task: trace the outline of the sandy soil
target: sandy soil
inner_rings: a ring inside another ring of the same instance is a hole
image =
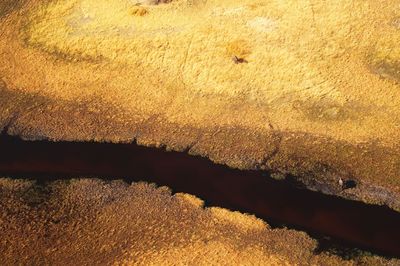
[[[26,180],[15,180],[7,178],[0,178],[0,229],[2,236],[0,243],[0,255],[2,259],[2,265],[187,265],[399,265],[399,260],[389,260],[369,254],[359,254],[346,260],[337,256],[326,253],[315,254],[317,242],[304,233],[286,229],[272,229],[264,222],[253,216],[218,208],[204,208],[202,200],[187,194],[171,194],[168,188],[144,183],[127,184],[121,181],[105,182],[95,179],[84,179],[52,182],[45,185]]]

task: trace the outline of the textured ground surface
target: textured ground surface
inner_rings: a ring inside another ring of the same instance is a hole
[[[0,128],[6,127],[10,133],[33,139],[45,137],[57,140],[86,140],[128,142],[134,139],[145,145],[165,145],[174,150],[189,149],[191,153],[206,156],[214,161],[241,168],[269,169],[276,172],[295,175],[310,188],[333,194],[387,205],[400,210],[400,150],[399,146],[400,60],[400,18],[399,1],[356,0],[352,1],[279,1],[179,0],[157,5],[137,5],[137,1],[119,0],[1,0],[0,8]],[[359,185],[355,188],[342,192],[337,186],[338,177],[355,179]]]
[[[144,183],[135,183],[131,185],[118,181],[107,183],[93,179],[85,179],[53,182],[46,185],[39,185],[33,181],[0,178],[0,229],[2,236],[0,243],[0,253],[3,265],[131,265],[287,265],[398,265],[400,261],[365,254],[356,256],[348,260],[326,253],[315,254],[317,242],[304,233],[285,229],[272,229],[264,222],[252,216],[217,208],[203,208],[203,201],[188,194],[178,194],[172,195],[166,187],[157,188],[152,185]]]
[[[346,0],[327,1],[177,0],[158,5],[136,5],[141,0],[0,0],[0,128],[28,139],[83,140],[129,142],[135,139],[143,145],[161,146],[205,156],[216,162],[239,168],[268,169],[283,175],[293,174],[310,188],[345,197],[386,204],[400,211],[400,148],[399,144],[400,62],[400,1]],[[360,257],[347,261],[327,254],[313,255],[317,243],[304,233],[288,230],[272,230],[264,223],[252,217],[216,208],[203,209],[199,200],[183,194],[171,196],[168,191],[143,184],[104,183],[92,180],[53,183],[45,188],[28,182],[0,179],[0,251],[6,264],[69,264],[118,264],[139,262],[145,265],[179,261],[189,264],[248,263],[337,265],[364,263],[372,265],[392,263],[377,257]],[[343,191],[336,185],[339,177],[357,180],[356,188]]]

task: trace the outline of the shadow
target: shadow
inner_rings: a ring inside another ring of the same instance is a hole
[[[344,181],[343,185],[343,189],[346,189],[355,188],[357,184],[356,181],[352,180],[347,180],[345,181]]]
[[[0,3],[0,20],[4,17],[8,16],[7,15],[15,10],[21,6],[25,3],[25,0],[1,0]]]
[[[268,172],[256,171],[243,171],[216,164],[204,158],[177,152],[170,152],[160,149],[144,147],[133,144],[122,144],[77,142],[24,141],[16,137],[7,136],[3,134],[0,138],[0,175],[18,178],[34,178],[42,182],[49,182],[56,179],[65,179],[81,177],[96,177],[108,180],[123,179],[127,182],[142,181],[153,182],[160,186],[168,186],[175,192],[183,192],[192,194],[204,200],[210,206],[218,206],[237,211],[254,214],[263,219],[273,226],[283,226],[306,231],[312,236],[320,239],[324,236],[331,236],[329,243],[339,243],[343,247],[355,247],[383,255],[400,257],[400,214],[384,206],[370,205],[306,190],[293,184],[290,177],[281,181],[273,180]],[[318,252],[329,248],[325,241]]]

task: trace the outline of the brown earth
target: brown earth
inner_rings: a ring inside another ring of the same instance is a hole
[[[94,179],[84,179],[65,181],[55,181],[43,186],[32,181],[0,178],[0,229],[2,236],[0,243],[0,250],[2,265],[169,265],[398,265],[400,261],[361,253],[346,259],[325,252],[316,254],[317,242],[305,233],[287,229],[272,229],[264,222],[253,216],[230,211],[220,208],[204,208],[201,200],[191,195],[179,193],[172,195],[167,187],[158,188],[148,183],[134,183],[130,185],[121,181],[105,182]]]

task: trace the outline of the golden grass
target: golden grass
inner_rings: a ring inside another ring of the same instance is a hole
[[[130,10],[131,15],[138,16],[143,16],[147,14],[148,14],[148,9],[144,8],[146,7],[134,6],[136,7],[132,7]]]
[[[169,111],[164,112],[169,122],[204,126],[215,123],[215,119],[210,117],[211,112],[219,115],[218,123],[253,127],[257,129],[266,129],[265,116],[273,124],[283,130],[295,131],[299,130],[352,141],[366,141],[377,138],[389,144],[398,131],[395,126],[398,122],[398,84],[381,78],[370,70],[369,64],[383,60],[393,61],[398,59],[396,44],[400,34],[389,22],[397,16],[393,7],[396,1],[381,3],[374,1],[331,1],[324,4],[294,1],[259,3],[255,1],[209,1],[203,5],[190,5],[184,0],[153,6],[134,6],[127,0],[100,1],[88,0],[66,0],[39,4],[28,10],[27,24],[23,37],[29,45],[76,62],[89,68],[90,74],[82,73],[81,66],[75,69],[58,61],[52,67],[57,74],[45,79],[48,85],[40,87],[39,93],[74,100],[96,94],[104,98],[114,97],[110,100],[129,109],[137,106],[144,116],[157,114],[160,108],[153,108],[165,104]],[[28,60],[26,64],[39,65],[32,69],[32,75],[27,81],[4,66],[1,75],[8,79],[12,77],[15,87],[33,89],[32,79],[44,66],[41,60]],[[327,121],[315,119],[320,113],[303,113],[303,105],[318,104],[322,101],[337,105],[338,112],[323,111],[332,113]],[[199,94],[225,98],[218,108],[214,103],[202,104],[202,99],[194,96]],[[240,109],[238,114],[224,112],[231,102],[242,98],[245,104]],[[244,58],[251,63],[236,67],[231,60],[233,55]],[[90,60],[105,60],[100,69],[91,64]],[[345,108],[348,102],[361,107],[359,111]],[[79,82],[84,82],[86,89],[76,89]],[[365,115],[363,111],[373,108],[376,112]],[[112,70],[122,66],[117,77]],[[253,104],[267,108],[249,108]],[[187,94],[192,99],[191,104],[187,104]],[[344,119],[336,113],[345,113]],[[155,101],[151,106],[147,101]],[[109,74],[114,77],[108,81]]]
[[[251,51],[250,45],[245,40],[241,39],[240,40],[236,40],[232,42],[227,44],[226,51],[227,49],[227,54],[232,57],[232,56],[236,56],[240,58],[245,58],[250,55]]]
[[[166,4],[137,6],[129,0],[80,0],[50,1],[27,0],[17,12],[7,11],[8,15],[0,24],[0,76],[9,91],[26,95],[36,95],[59,103],[69,103],[73,106],[86,106],[90,113],[74,113],[75,117],[88,120],[90,130],[74,125],[66,111],[50,130],[48,121],[39,121],[42,115],[36,115],[37,120],[20,123],[20,131],[40,132],[53,139],[126,141],[131,129],[131,137],[138,137],[140,143],[148,145],[174,144],[179,147],[193,146],[193,150],[214,160],[237,167],[264,167],[290,173],[306,173],[323,165],[337,173],[344,172],[351,177],[398,192],[400,188],[399,149],[400,96],[398,67],[399,53],[397,45],[400,35],[398,23],[398,0],[380,1],[287,1],[225,0],[195,1],[176,0]],[[99,134],[102,120],[109,120],[113,116],[127,119],[118,123],[127,126],[121,134],[108,127],[106,134]],[[239,137],[229,135],[222,137],[218,131],[227,128],[244,129]],[[281,145],[285,145],[269,162],[264,162],[270,151]],[[248,63],[235,65],[231,56],[243,57]],[[116,114],[103,113],[108,109],[119,110]],[[386,149],[385,160],[381,160],[382,150]],[[376,147],[379,152],[370,149],[366,144]],[[181,140],[172,135],[180,133]],[[63,126],[57,130],[56,123]]]
[[[171,195],[167,187],[158,188],[147,183],[134,183],[129,185],[119,181],[108,183],[93,179],[85,179],[52,182],[46,186],[37,185],[34,181],[0,178],[0,216],[0,230],[2,237],[0,244],[0,254],[3,265],[27,264],[66,265],[153,265],[357,265],[395,265],[399,261],[366,254],[361,254],[350,259],[345,260],[329,253],[313,254],[317,242],[305,233],[286,229],[272,229],[264,222],[253,216],[238,213],[219,208],[203,208],[201,200],[186,194]]]

